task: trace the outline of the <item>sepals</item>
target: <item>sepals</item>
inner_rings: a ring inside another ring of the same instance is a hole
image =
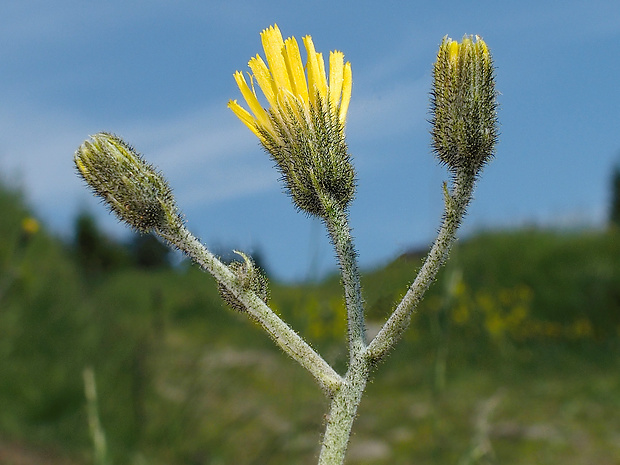
[[[242,252],[238,251],[233,251],[243,259],[243,262],[238,261],[234,261],[227,266],[233,273],[238,284],[245,290],[254,292],[263,302],[267,303],[269,299],[269,291],[267,278],[262,270],[256,265],[252,259]],[[221,296],[224,301],[235,310],[242,312],[246,311],[245,305],[223,284],[219,282],[218,287]]]
[[[493,155],[498,136],[497,121],[497,103],[493,62],[486,43],[479,37],[465,36],[460,44],[446,36],[442,41],[433,70],[433,81],[431,99],[433,149],[440,161],[446,165],[454,173],[458,172],[476,176]]]
[[[133,148],[117,136],[102,132],[93,136],[82,144],[74,154],[74,163],[79,173],[97,196],[101,197],[118,218],[127,223],[133,228],[141,232],[168,232],[178,227],[182,222],[169,185],[160,173],[143,159]]]
[[[276,137],[261,129],[261,141],[263,146],[276,162],[288,191],[296,207],[312,215],[325,218],[330,204],[335,204],[345,210],[354,198],[355,190],[355,174],[350,158],[344,135],[344,127],[339,121],[337,113],[330,112],[328,102],[323,102],[317,94],[318,107],[312,106],[309,109],[311,123],[297,117],[303,109],[293,101],[287,105],[285,114],[278,118],[272,110],[271,116]]]

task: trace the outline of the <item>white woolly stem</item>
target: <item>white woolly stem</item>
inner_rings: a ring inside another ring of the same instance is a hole
[[[327,209],[326,225],[339,262],[344,290],[347,310],[348,322],[349,357],[351,362],[363,352],[366,346],[365,337],[364,307],[362,298],[360,277],[355,250],[346,212],[337,207]]]
[[[233,293],[237,299],[245,305],[249,314],[258,321],[265,330],[281,349],[311,373],[322,388],[328,395],[332,395],[338,389],[342,382],[341,376],[291,328],[253,292],[240,286],[236,279],[235,275],[202,244],[181,224],[169,231],[157,231],[165,240],[177,247],[208,272],[213,275],[215,279]]]
[[[340,389],[332,399],[328,415],[326,429],[323,437],[321,450],[318,465],[339,465],[344,463],[353,424],[369,375],[371,366],[370,361],[362,357],[358,357],[351,364]]]

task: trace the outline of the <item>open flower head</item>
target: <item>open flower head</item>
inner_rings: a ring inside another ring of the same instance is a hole
[[[344,53],[337,51],[331,52],[329,58],[329,76],[326,72],[323,55],[316,52],[311,36],[303,37],[307,58],[305,67],[296,38],[283,39],[279,28],[275,25],[263,30],[261,37],[266,61],[258,54],[248,62],[251,73],[247,78],[238,70],[234,76],[249,111],[232,99],[228,105],[235,114],[259,139],[263,146],[276,162],[295,204],[301,209],[311,214],[324,216],[326,203],[335,202],[345,208],[353,198],[355,187],[354,174],[344,137],[344,128],[351,94],[352,82],[351,64],[344,61]],[[269,107],[263,108],[256,90],[257,85],[261,90]]]
[[[497,120],[497,104],[493,63],[487,44],[478,36],[473,37],[465,35],[460,43],[447,37],[441,43],[433,70],[432,102],[431,100],[433,148],[439,159],[449,167],[451,171],[464,171],[477,175],[483,166],[492,158],[498,137]]]

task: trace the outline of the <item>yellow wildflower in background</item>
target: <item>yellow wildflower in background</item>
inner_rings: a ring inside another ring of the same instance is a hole
[[[344,61],[344,54],[338,50],[329,53],[329,74],[327,76],[323,54],[316,52],[311,36],[305,36],[303,40],[307,55],[305,71],[297,41],[292,37],[284,40],[278,27],[274,25],[263,31],[261,36],[266,62],[258,54],[249,61],[248,65],[253,74],[249,75],[249,84],[242,72],[238,71],[233,75],[250,112],[233,100],[229,101],[228,106],[241,121],[258,137],[262,145],[276,162],[294,202],[298,208],[323,218],[334,205],[345,209],[354,196],[355,186],[355,177],[344,135],[344,128],[351,95],[352,83],[351,64]],[[268,104],[268,108],[262,108],[256,89],[256,83],[261,90]]]
[[[33,235],[37,233],[40,227],[39,223],[35,218],[31,217],[27,217],[22,220],[21,224],[22,232],[25,234],[29,235]]]
[[[37,234],[40,228],[40,223],[33,217],[29,216],[22,219],[21,224],[21,232],[17,244],[18,248],[23,248],[28,244],[35,234]]]

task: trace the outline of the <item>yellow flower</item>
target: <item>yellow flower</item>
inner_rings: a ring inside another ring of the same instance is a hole
[[[460,43],[449,38],[445,38],[443,46],[447,47],[451,62],[456,66],[459,62],[463,62],[469,58],[464,55],[470,53],[476,53],[489,63],[491,59],[487,45],[481,37],[475,35],[476,41],[474,42],[470,36],[465,36]]]
[[[276,24],[260,33],[266,62],[258,54],[247,63],[253,74],[249,75],[249,84],[242,72],[237,71],[233,76],[250,111],[246,110],[233,99],[227,105],[241,121],[258,137],[262,145],[275,161],[294,202],[298,208],[310,214],[323,217],[335,207],[346,208],[354,196],[355,188],[355,177],[344,135],[344,128],[351,95],[352,79],[350,62],[345,63],[343,53],[338,51],[331,52],[329,59],[329,77],[325,71],[325,65],[322,54],[316,52],[311,36],[304,37],[303,41],[307,54],[305,72],[297,41],[293,38],[283,39]],[[260,87],[269,107],[263,109],[256,92],[256,83]]]
[[[350,62],[344,63],[344,54],[339,51],[330,52],[329,63],[329,83],[327,78],[322,54],[316,52],[311,36],[304,37],[303,41],[307,54],[307,79],[304,69],[297,40],[293,37],[283,40],[277,24],[262,31],[261,37],[267,63],[258,54],[250,60],[248,64],[252,72],[249,86],[242,72],[238,71],[234,74],[235,80],[252,114],[239,105],[236,100],[231,100],[228,105],[238,118],[249,127],[263,141],[266,133],[274,137],[278,136],[269,112],[263,108],[256,93],[255,81],[261,89],[272,111],[273,117],[285,122],[292,116],[304,119],[308,125],[312,126],[312,111],[325,111],[326,107],[329,111],[337,114],[340,124],[344,125],[351,95],[352,75]]]
[[[37,233],[40,227],[39,223],[35,218],[31,217],[27,217],[22,220],[21,226],[22,228],[22,232],[26,234],[27,235],[32,235]]]

